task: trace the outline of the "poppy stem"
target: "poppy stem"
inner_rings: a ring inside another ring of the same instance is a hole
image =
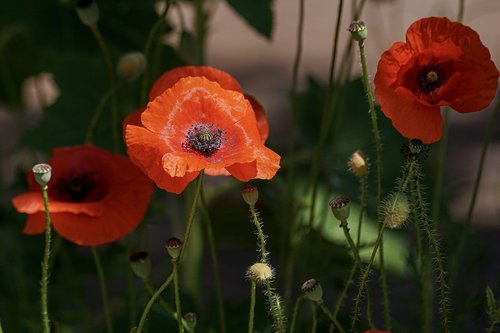
[[[177,318],[178,326],[178,331],[179,333],[183,333],[184,329],[182,323],[182,313],[180,299],[179,284],[178,267],[179,263],[177,257],[176,259],[172,259],[173,275],[174,287],[175,301]]]
[[[197,185],[196,190],[186,226],[186,229],[184,234],[183,243],[179,257],[179,264],[182,263],[185,253],[190,235],[193,222],[195,217],[199,199],[200,199],[204,174],[203,169],[198,176]]]
[[[337,319],[336,316],[334,316],[325,304],[324,302],[323,302],[319,304],[319,305],[322,310],[328,317],[338,330],[341,333],[345,333],[345,331],[340,323]]]
[[[102,55],[105,61],[108,73],[108,78],[110,86],[111,106],[111,125],[114,147],[115,152],[119,152],[119,147],[120,139],[118,129],[118,106],[117,108],[116,78],[111,56],[110,55],[109,50],[96,24],[93,24],[89,26],[101,50]]]
[[[254,321],[255,308],[256,292],[256,282],[252,280],[251,281],[251,299],[249,313],[248,332],[249,333],[253,333]]]
[[[376,170],[377,188],[376,197],[377,219],[379,222],[381,218],[380,212],[382,189],[382,171],[381,148],[381,143],[374,101],[368,72],[364,41],[358,43],[363,77],[363,82],[369,105],[372,130],[376,149]],[[383,297],[384,310],[385,328],[390,331],[391,327],[390,308],[388,293],[387,281],[384,264],[383,238],[381,235],[380,242],[380,250],[379,254],[380,268],[380,281],[382,289]]]
[[[461,22],[460,23],[463,21],[465,6],[465,0],[459,0],[459,8],[457,18],[457,22]]]
[[[289,333],[294,333],[295,331],[296,323],[298,319],[300,309],[304,298],[303,294],[302,294],[297,297],[295,304],[291,322],[290,329]]]
[[[361,177],[360,180],[360,199],[359,197],[360,204],[360,208],[358,224],[357,232],[356,247],[359,249],[361,239],[361,235],[362,223],[364,215],[364,212],[366,208],[366,201],[367,181],[367,173]]]
[[[50,323],[48,307],[48,295],[49,273],[49,266],[51,247],[51,221],[49,208],[48,189],[48,185],[41,185],[42,196],[44,205],[45,213],[46,226],[45,227],[45,241],[44,254],[42,264],[41,292],[41,317],[43,329],[43,333],[50,333]]]
[[[312,333],[316,333],[317,327],[317,310],[314,303],[312,302],[308,302],[310,306],[311,312],[311,317],[312,321],[311,324],[311,328],[310,332]]]
[[[434,185],[434,194],[433,201],[432,218],[435,222],[439,219],[441,202],[442,196],[443,183],[445,168],[446,153],[447,149],[448,135],[448,123],[449,107],[445,106],[443,113],[443,131],[442,138],[439,144],[439,148],[438,152],[436,177]]]
[[[97,270],[99,283],[101,291],[103,306],[104,315],[108,333],[113,333],[113,328],[110,311],[108,293],[104,271],[101,262],[99,254],[96,247],[92,245],[91,250],[95,265]]]
[[[154,303],[160,296],[163,291],[169,286],[173,279],[173,273],[171,273],[168,277],[152,295],[145,307],[141,316],[137,329],[135,333],[140,333],[143,331],[146,320],[149,312],[151,308]]]

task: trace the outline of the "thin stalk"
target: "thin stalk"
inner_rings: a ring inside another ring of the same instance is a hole
[[[295,331],[296,323],[298,319],[299,313],[301,306],[304,297],[302,293],[301,295],[297,297],[295,304],[291,322],[290,329],[289,333],[294,333]]]
[[[3,333],[3,329],[1,324],[1,320],[0,322],[0,333]]]
[[[337,12],[336,24],[334,38],[332,53],[332,59],[330,63],[329,76],[329,81],[328,81],[330,86],[333,85],[333,81],[335,76],[336,61],[338,52],[338,42],[340,34],[340,29],[343,9],[344,1],[340,0],[338,5]]]
[[[440,310],[442,318],[442,323],[445,333],[451,332],[449,327],[448,310],[448,300],[446,296],[446,291],[445,274],[443,261],[440,248],[434,231],[431,227],[427,217],[425,203],[423,199],[419,177],[416,177],[416,188],[418,203],[421,215],[422,216],[421,220],[424,225],[425,230],[434,252],[438,270],[439,274],[439,280],[440,288],[439,292],[440,302]]]
[[[376,176],[377,182],[376,207],[378,212],[380,210],[382,190],[382,171],[381,148],[381,143],[377,119],[374,102],[374,98],[372,92],[367,64],[364,42],[358,42],[362,71],[364,88],[369,103],[371,123],[376,152]],[[386,273],[385,275],[383,244],[383,236],[380,241],[380,250],[379,254],[380,266],[380,279],[383,295],[385,328],[389,331],[391,326],[390,309]],[[378,214],[377,220],[380,221],[380,212]]]
[[[177,319],[177,315],[176,315],[175,311],[170,304],[169,304],[160,296],[158,296],[158,301],[165,311],[169,314],[175,319]],[[151,296],[155,294],[155,291],[148,280],[143,280],[144,285],[148,292]]]
[[[457,17],[457,22],[461,22],[463,21],[465,6],[465,0],[459,0],[459,9]]]
[[[176,309],[178,326],[178,331],[179,333],[183,333],[184,329],[182,323],[182,314],[180,298],[179,286],[178,265],[178,260],[176,259],[172,259],[173,273],[174,288],[175,300]]]
[[[336,318],[337,317],[333,315],[326,305],[325,305],[323,301],[319,306],[332,322],[339,331],[341,333],[345,333],[345,331],[340,323]]]
[[[225,333],[226,331],[226,321],[224,308],[223,299],[222,285],[220,275],[220,270],[216,253],[216,243],[214,238],[214,234],[211,220],[208,211],[208,209],[203,191],[201,193],[201,204],[202,210],[205,216],[206,228],[211,260],[214,280],[215,282],[215,289],[218,307],[219,320],[220,332]]]
[[[347,281],[337,301],[334,311],[334,316],[338,316],[337,315],[343,303],[345,297],[350,286],[354,280],[354,276],[357,269],[357,265],[358,264],[354,263],[349,274]]]
[[[194,0],[195,12],[195,28],[197,39],[197,50],[198,52],[196,56],[197,61],[197,65],[202,65],[205,61],[205,48],[206,26],[205,28],[206,19],[204,9],[204,0]]]
[[[437,161],[437,166],[436,177],[434,185],[434,191],[432,215],[432,220],[437,221],[439,220],[440,209],[442,196],[444,174],[445,172],[445,166],[448,137],[448,122],[449,108],[445,106],[443,114],[443,131],[442,138],[439,144],[438,154]]]
[[[169,286],[173,279],[173,273],[169,275],[169,276],[154,293],[149,300],[144,309],[139,322],[136,333],[140,333],[143,331],[149,311],[154,303],[160,296],[163,291]]]
[[[108,293],[105,276],[101,261],[96,247],[92,245],[91,250],[98,275],[99,284],[101,292],[102,299],[103,305],[103,309],[107,330],[108,333],[112,333],[113,331],[112,319],[111,318],[109,303]]]
[[[42,264],[41,291],[41,317],[43,329],[43,333],[50,333],[50,323],[48,307],[48,295],[49,273],[49,266],[51,247],[51,222],[49,206],[48,192],[48,188],[46,185],[42,185],[41,188],[45,212],[45,218],[46,222],[45,229],[45,242],[43,259]]]
[[[356,242],[356,247],[359,249],[360,244],[361,236],[362,223],[364,215],[364,212],[366,208],[366,202],[367,180],[367,174],[366,174],[361,177],[360,182],[360,199],[359,197],[360,205],[360,209],[359,216],[357,233]]]
[[[311,328],[310,332],[312,333],[315,333],[317,329],[317,313],[315,305],[311,302],[309,302],[310,307],[311,311]]]
[[[494,331],[495,327],[500,320],[500,316],[497,316],[494,321],[492,321],[488,329],[487,333],[494,333]],[[1,329],[1,326],[0,328]],[[0,332],[1,333],[1,331]]]
[[[256,213],[255,207],[252,205],[250,205],[250,210],[253,221],[257,229],[257,234],[259,242],[259,246],[261,254],[261,262],[263,263],[267,263],[267,253],[265,249],[265,238],[264,234],[262,230],[261,223]]]
[[[251,299],[249,313],[248,329],[248,333],[253,333],[254,325],[255,304],[256,298],[256,285],[255,281],[251,280]]]
[[[184,234],[183,243],[179,257],[179,262],[180,264],[183,260],[187,246],[187,245],[191,231],[192,226],[196,213],[198,202],[200,198],[201,194],[203,179],[204,175],[204,171],[202,170],[198,177],[196,190],[193,201],[188,218],[186,229]]]
[[[111,57],[107,46],[96,24],[91,24],[90,28],[101,50],[101,52],[105,61],[108,73],[108,78],[110,86],[109,90],[111,95],[111,114],[112,122],[111,126],[115,152],[118,152],[119,148],[120,136],[119,138],[118,119],[117,94],[116,91],[116,79]]]

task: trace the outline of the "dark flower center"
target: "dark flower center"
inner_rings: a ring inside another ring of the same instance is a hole
[[[198,124],[191,127],[186,135],[186,140],[183,144],[183,149],[191,151],[195,151],[201,154],[206,157],[210,157],[218,151],[221,146],[223,138],[223,131],[217,128],[212,124]]]
[[[417,87],[419,95],[424,95],[429,98],[428,103],[433,104],[434,102],[431,96],[436,94],[440,87],[444,85],[447,80],[447,76],[443,68],[436,64],[432,64],[423,66],[418,73],[417,78]]]
[[[57,178],[49,187],[49,194],[55,199],[60,201],[75,202],[85,202],[98,201],[103,198],[106,192],[106,185],[99,186],[96,177],[95,173],[89,172],[81,175]]]

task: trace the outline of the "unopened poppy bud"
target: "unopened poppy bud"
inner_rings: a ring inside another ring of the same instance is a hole
[[[408,146],[409,149],[412,155],[418,155],[422,150],[424,146],[423,142],[421,140],[417,139],[413,139],[409,141]]]
[[[97,5],[94,0],[76,0],[76,7],[77,13],[82,23],[88,26],[94,25],[98,21],[99,17],[99,10]]]
[[[350,171],[356,175],[356,176],[361,178],[365,176],[367,172],[368,168],[368,161],[367,159],[361,151],[362,150],[356,150],[351,156],[348,162],[348,166]]]
[[[128,81],[133,81],[139,77],[144,71],[146,67],[146,59],[142,52],[130,52],[121,56],[118,63],[117,68],[117,73],[119,77],[123,80]]]
[[[172,259],[177,259],[179,256],[181,251],[182,245],[182,241],[175,237],[171,237],[166,243],[166,248],[168,252]]]
[[[343,222],[347,220],[349,216],[350,212],[350,201],[347,197],[341,196],[330,200],[329,204],[331,208],[333,214],[339,221]]]
[[[322,297],[323,293],[322,287],[320,283],[315,279],[312,279],[308,280],[303,284],[301,288],[302,292],[307,299],[318,303],[322,303],[323,301]]]
[[[250,206],[254,206],[258,200],[258,196],[259,196],[257,187],[252,185],[247,186],[243,187],[242,191],[242,195],[245,202]]]
[[[348,30],[351,32],[351,35],[354,40],[363,43],[365,39],[366,41],[367,35],[367,28],[364,22],[362,21],[353,21],[350,25]]]
[[[47,186],[47,185],[51,178],[51,166],[48,164],[43,163],[41,164],[37,164],[31,168],[35,179],[38,184],[43,187]]]
[[[196,313],[192,312],[189,312],[184,315],[184,318],[188,327],[190,331],[194,331],[195,328],[197,323],[197,317]]]
[[[389,228],[398,228],[405,222],[409,215],[410,211],[410,206],[406,195],[403,193],[397,192],[399,193],[389,195],[384,201],[382,208],[383,211],[384,221]]]
[[[151,263],[150,258],[148,253],[144,251],[140,251],[132,254],[129,258],[130,263],[132,270],[138,278],[145,280],[149,277],[151,270]]]
[[[274,275],[274,270],[268,265],[264,263],[256,263],[254,264],[248,268],[247,273],[247,277],[251,280],[258,284],[263,284],[268,281],[272,279]]]

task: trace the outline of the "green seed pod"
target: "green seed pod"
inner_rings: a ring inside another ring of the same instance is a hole
[[[35,179],[38,184],[43,187],[47,185],[51,178],[51,166],[48,164],[41,163],[43,164],[37,164],[31,168]]]
[[[322,297],[323,293],[322,287],[320,283],[315,279],[312,279],[308,280],[303,284],[301,288],[302,292],[307,299],[314,302],[321,304],[323,301]]]
[[[173,237],[172,236],[166,243],[166,248],[168,252],[172,259],[176,259],[179,257],[181,250],[182,246],[182,242],[180,239]]]
[[[245,186],[242,190],[242,195],[245,202],[250,206],[254,206],[258,200],[259,195],[257,187],[252,185],[248,185],[250,186]]]
[[[90,26],[96,24],[99,18],[99,9],[97,5],[94,0],[76,0],[76,7],[77,13],[79,17],[83,24]]]
[[[364,22],[362,21],[353,21],[350,25],[348,30],[351,32],[351,36],[354,40],[359,42],[362,43],[366,40],[368,31],[366,26]]]
[[[145,280],[149,277],[151,270],[151,263],[150,258],[148,253],[144,251],[140,251],[132,254],[129,258],[130,265],[135,275],[141,279]]]
[[[350,201],[347,197],[343,196],[341,196],[330,200],[329,204],[331,208],[333,214],[339,221],[343,222],[347,220],[350,214]]]

